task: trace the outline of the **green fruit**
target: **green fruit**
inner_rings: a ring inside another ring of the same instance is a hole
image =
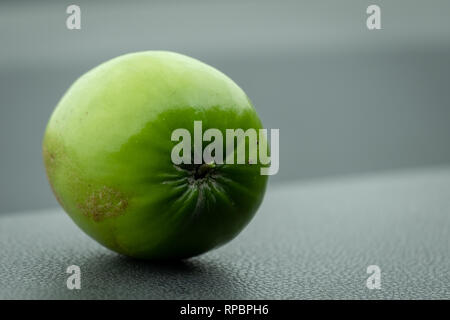
[[[218,164],[174,165],[171,159],[172,148],[178,143],[171,140],[171,133],[178,128],[186,128],[193,134],[194,120],[202,121],[204,130],[217,127],[225,136],[225,129],[261,129],[261,123],[246,94],[229,78],[217,70],[197,60],[171,52],[150,51],[129,54],[115,58],[89,71],[75,82],[62,98],[50,118],[43,141],[43,156],[48,177],[56,198],[75,223],[90,236],[105,246],[124,255],[148,259],[173,259],[186,258],[200,254],[230,241],[248,224],[262,201],[268,177],[260,174],[261,164]]]

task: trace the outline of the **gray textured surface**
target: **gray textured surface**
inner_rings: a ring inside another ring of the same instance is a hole
[[[174,264],[153,264],[121,257],[103,248],[85,235],[59,210],[0,216],[0,298],[176,298],[240,299],[251,298],[289,299],[354,298],[362,299],[397,298],[450,298],[450,168],[435,168],[427,170],[399,172],[271,187],[260,211],[246,230],[230,244],[200,257]],[[68,291],[65,286],[65,269],[72,264],[80,265],[82,272],[82,290]],[[366,266],[378,264],[382,271],[382,290],[368,290],[365,286]]]

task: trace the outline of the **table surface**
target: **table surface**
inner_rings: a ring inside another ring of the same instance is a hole
[[[450,299],[450,167],[376,174],[270,186],[262,207],[248,227],[231,243],[199,257],[175,263],[153,263],[126,258],[109,251],[82,233],[60,209],[2,215],[0,221],[0,298],[7,299],[25,298],[32,299],[302,299]],[[78,265],[81,269],[81,290],[68,290],[66,268],[70,265]],[[381,289],[369,290],[366,286],[368,265],[378,265],[381,270]]]

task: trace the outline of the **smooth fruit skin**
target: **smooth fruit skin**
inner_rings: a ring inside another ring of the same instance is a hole
[[[43,140],[43,154],[47,175],[56,198],[75,223],[90,236],[111,250],[132,257],[148,259],[180,259],[195,256],[217,247],[231,240],[248,224],[262,201],[268,177],[260,175],[260,164],[217,164],[214,168],[194,166],[175,166],[171,160],[171,151],[176,142],[171,141],[172,130],[186,127],[194,137],[193,127],[194,119],[203,121],[203,132],[209,128],[219,128],[225,136],[225,129],[248,128],[261,129],[262,125],[247,95],[230,79],[219,71],[195,59],[176,53],[160,51],[150,51],[129,54],[112,59],[86,73],[73,84],[60,101],[49,120]]]

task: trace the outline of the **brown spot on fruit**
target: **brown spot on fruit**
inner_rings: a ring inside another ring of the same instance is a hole
[[[109,186],[99,186],[87,179],[83,172],[78,165],[76,153],[67,148],[62,141],[57,135],[46,135],[43,144],[43,155],[47,176],[54,194],[61,206],[68,212],[71,212],[67,209],[74,205],[80,209],[81,213],[97,222],[112,217],[118,216],[124,213],[128,206],[128,198],[121,191]]]
[[[48,181],[52,191],[58,203],[65,209],[65,206],[61,198],[54,185],[52,177],[56,168],[58,164],[58,157],[55,155],[62,152],[59,151],[60,148],[55,148],[55,139],[51,139],[47,138],[47,140],[43,143],[42,152],[44,163],[46,175]]]
[[[48,174],[52,173],[51,171],[55,170],[61,163],[66,162],[67,158],[64,146],[61,142],[56,136],[52,135],[46,135],[42,147],[42,153],[45,166]]]
[[[43,149],[43,155],[44,163],[47,169],[55,160],[55,157],[53,153],[52,154],[44,144]]]
[[[124,194],[119,191],[109,187],[103,185],[103,187],[93,192],[87,196],[86,200],[82,203],[78,205],[80,209],[85,216],[90,217],[97,222],[101,221],[107,218],[118,216],[124,213],[124,212],[128,206],[128,201]]]

